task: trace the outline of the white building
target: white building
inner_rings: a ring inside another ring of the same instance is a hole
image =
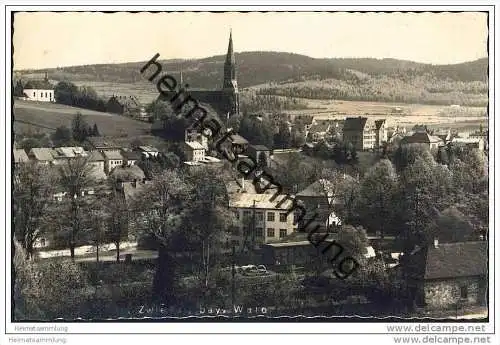
[[[229,209],[232,209],[237,222],[232,238],[234,245],[241,246],[245,243],[251,246],[280,241],[294,232],[294,212],[287,212],[291,207],[291,201],[287,200],[283,205],[277,205],[285,196],[281,195],[272,200],[273,195],[267,194],[240,193],[230,195]]]
[[[49,102],[55,102],[54,92],[54,88],[48,80],[47,75],[46,75],[44,80],[33,80],[29,81],[24,85],[23,90],[24,95],[26,100],[34,101]]]

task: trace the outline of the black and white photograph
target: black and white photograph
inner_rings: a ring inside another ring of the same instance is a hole
[[[494,6],[462,7],[356,7],[271,9],[241,5],[239,9],[220,7],[119,6],[82,8],[77,5],[6,7],[5,202],[5,343],[84,343],[85,335],[73,339],[71,333],[302,333],[383,334],[385,338],[373,337],[375,344],[408,343],[494,344],[495,303],[494,266],[494,136]],[[104,335],[97,343],[113,341]]]

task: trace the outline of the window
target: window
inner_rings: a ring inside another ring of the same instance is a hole
[[[460,298],[465,299],[468,297],[468,290],[467,286],[461,286],[460,289]]]
[[[262,212],[256,212],[256,216],[258,221],[264,221],[264,213]]]
[[[274,222],[275,218],[275,216],[274,212],[268,212],[267,217],[267,221]]]
[[[264,232],[262,227],[256,227],[255,232],[256,230],[256,237],[262,237],[264,236]]]
[[[233,211],[234,217],[239,220],[239,212],[237,211]]]
[[[287,213],[280,213],[280,222],[286,222],[287,220]]]
[[[36,97],[36,92],[33,92],[33,97]]]
[[[267,237],[274,237],[275,235],[274,228],[268,228],[267,231]]]
[[[279,233],[279,237],[282,238],[286,237],[287,233],[287,230],[285,229],[280,229]]]
[[[243,210],[243,218],[250,218],[250,212],[249,210],[245,210],[244,212]]]

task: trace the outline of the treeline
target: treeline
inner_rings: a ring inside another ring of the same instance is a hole
[[[261,111],[265,111],[278,112],[286,110],[297,110],[308,109],[307,103],[302,100],[297,99],[292,97],[280,97],[272,95],[267,95],[251,94],[245,97],[243,95],[240,100],[240,110],[244,113],[253,113]]]
[[[396,77],[388,76],[383,76],[371,78],[352,78],[348,81],[342,80],[306,81],[290,85],[285,84],[275,87],[262,88],[258,91],[258,95],[269,95],[315,99],[331,99],[355,101],[377,101],[401,103],[421,103],[441,105],[459,104],[465,106],[486,106],[488,102],[488,84],[479,81],[469,82],[461,82],[440,80],[426,76],[410,78],[401,75]]]
[[[73,106],[81,108],[104,112],[106,111],[106,101],[97,95],[97,92],[93,88],[85,86],[79,87],[72,83],[65,81],[61,81],[56,86],[54,90],[54,96],[57,103]]]

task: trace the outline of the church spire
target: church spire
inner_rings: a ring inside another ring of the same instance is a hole
[[[232,33],[232,29],[230,29],[230,34],[228,48],[226,58],[225,64],[235,64],[235,58],[233,48]]]

